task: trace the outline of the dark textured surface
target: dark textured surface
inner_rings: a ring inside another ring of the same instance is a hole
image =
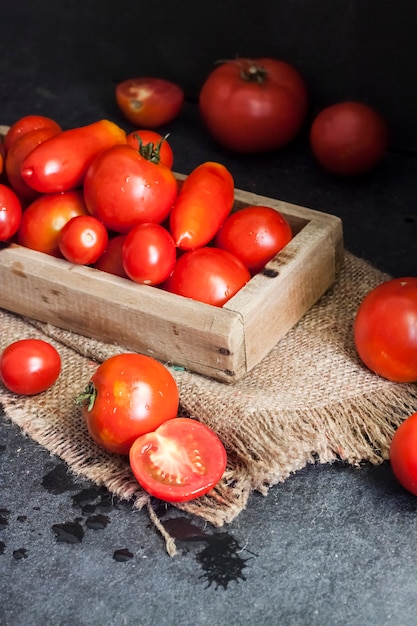
[[[145,512],[133,511],[128,503],[118,503],[93,486],[68,476],[62,462],[28,439],[2,415],[0,421],[0,623],[5,626],[70,625],[253,625],[414,625],[417,606],[415,585],[417,566],[414,558],[416,499],[398,485],[387,462],[378,467],[310,466],[271,490],[266,498],[254,494],[246,510],[229,526],[217,530],[172,508],[160,507],[157,512],[178,538],[179,555],[172,559],[166,554],[163,542]],[[67,127],[108,117],[128,128],[118,114],[113,101],[114,82],[135,73],[159,72],[175,76],[181,55],[170,54],[176,45],[190,65],[195,39],[182,21],[178,32],[164,2],[154,3],[153,38],[160,38],[152,51],[137,7],[134,20],[127,17],[134,4],[127,1],[123,20],[115,20],[116,3],[10,3],[3,21],[0,62],[0,123],[9,124],[23,114],[37,112],[51,116]],[[339,180],[322,172],[312,160],[305,136],[279,154],[243,158],[221,151],[207,136],[201,125],[195,103],[190,99],[180,117],[167,128],[176,157],[174,170],[186,173],[204,160],[218,160],[230,167],[239,188],[333,213],[343,218],[346,248],[396,276],[416,274],[417,228],[417,157],[392,151],[376,172],[357,180]],[[376,95],[391,112],[397,135],[403,136],[408,114],[396,117],[397,107],[374,74]],[[235,35],[229,57],[243,40],[251,41],[250,53],[255,55],[254,22],[246,15]],[[323,99],[323,85],[317,80],[319,60],[308,62],[307,50],[297,46],[298,59],[313,81],[319,98]],[[207,59],[217,55],[214,40],[204,48],[194,48],[200,71],[205,71]],[[405,57],[398,20],[394,21],[397,45],[391,45],[395,58]],[[307,23],[306,3],[286,2],[290,15],[299,5],[301,23]],[[383,37],[382,18],[375,2],[366,4],[380,17],[374,36]],[[366,71],[355,80],[349,66],[352,90],[365,83]],[[326,32],[322,46],[330,46],[340,27]],[[363,29],[345,31],[346,45],[356,35],[363,38]],[[295,49],[289,34],[282,44],[288,56]],[[348,48],[338,59],[344,67],[354,52]],[[222,32],[226,31],[227,3],[222,3]],[[198,69],[190,70],[190,84],[197,84]],[[340,75],[335,71],[334,91],[340,91]],[[404,72],[394,76],[405,91]],[[243,2],[243,9],[255,6],[250,2]],[[93,9],[104,8],[93,19]],[[324,17],[326,3],[319,3]],[[388,11],[387,2],[377,4]],[[132,49],[138,50],[134,63]],[[409,127],[410,138],[416,127]]]

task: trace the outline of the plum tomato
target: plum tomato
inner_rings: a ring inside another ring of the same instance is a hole
[[[123,266],[126,273],[131,280],[141,284],[154,285],[158,285],[164,282],[173,270],[176,260],[176,246],[170,234],[162,225],[152,223],[139,224],[132,228],[126,236],[122,252]]]
[[[79,395],[77,402],[82,408],[82,412],[90,435],[97,444],[111,452],[127,455],[133,442],[139,437],[155,429],[166,421],[177,416],[179,404],[179,392],[174,378],[166,367],[151,357],[134,353],[122,353],[109,358],[101,363],[91,378],[84,392]]]
[[[357,311],[354,323],[354,341],[359,356],[363,363],[373,372],[384,378],[395,382],[404,383],[417,382],[417,277],[406,277],[387,280],[370,291],[362,301]]]
[[[63,257],[72,263],[77,264],[90,265],[96,262],[100,256],[104,253],[108,242],[108,234],[104,225],[94,217],[90,215],[80,215],[72,218],[64,225],[60,232],[58,242],[59,248]]]
[[[21,117],[12,124],[5,135],[4,143],[6,152],[6,154],[14,142],[19,138],[28,132],[35,130],[50,128],[55,134],[62,131],[62,127],[53,119],[49,117],[35,114],[32,114]]]
[[[61,359],[57,350],[49,343],[40,339],[30,338],[16,341],[8,345],[0,355],[0,377],[4,385],[11,391],[20,395],[33,395],[41,393],[54,385],[61,372]]]
[[[22,205],[20,199],[14,191],[8,185],[0,184],[0,241],[4,242],[7,241],[16,234],[20,226],[22,217]]]
[[[143,129],[130,132],[126,137],[127,143],[140,152],[140,154],[150,161],[157,164],[161,163],[172,170],[174,159],[173,151],[167,140],[168,135],[164,136],[152,130]]]
[[[151,77],[140,77],[126,80],[117,85],[115,91],[116,102],[125,119],[135,126],[147,129],[155,128],[171,122],[180,113],[184,100],[184,91],[179,85],[167,80]]]
[[[115,235],[110,238],[104,252],[94,264],[94,267],[99,270],[124,278],[128,278],[124,269],[123,264],[122,250],[126,235]]]
[[[199,96],[199,108],[202,119],[213,138],[224,147],[239,153],[256,153],[278,149],[289,143],[299,132],[307,114],[308,96],[305,81],[295,67],[281,60],[269,58],[237,58],[219,64],[208,76],[203,84]]]
[[[390,445],[389,455],[391,467],[396,478],[403,487],[413,494],[417,496],[417,413],[414,413],[404,420],[400,425],[395,432]]]
[[[186,502],[206,494],[222,479],[227,463],[227,454],[222,442],[214,431],[195,419],[181,417],[167,421],[154,431],[139,437],[132,445],[129,455],[130,466],[139,483],[150,495],[168,502]]]
[[[292,238],[292,230],[290,225],[282,214],[270,207],[262,206],[247,206],[233,213],[227,217],[214,239],[214,245],[230,252],[240,259],[253,275],[259,272]]]
[[[215,306],[221,307],[249,281],[251,276],[248,270],[239,259],[227,251],[212,247],[202,247],[184,253],[178,258],[171,274],[163,284],[163,288],[167,291]]]
[[[345,101],[326,107],[315,118],[310,129],[310,145],[313,154],[322,167],[333,174],[345,176],[354,176],[366,173],[378,165],[385,155],[388,147],[388,129],[385,121],[379,113],[371,107],[361,102]]]

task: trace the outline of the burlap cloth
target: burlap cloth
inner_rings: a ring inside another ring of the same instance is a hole
[[[171,369],[179,387],[182,413],[200,420],[215,430],[225,444],[228,454],[228,466],[222,481],[211,494],[178,507],[219,526],[234,519],[245,507],[252,490],[267,494],[268,488],[310,463],[328,463],[340,459],[355,465],[365,462],[377,464],[388,457],[390,442],[395,429],[408,415],[417,410],[417,386],[391,383],[369,372],[359,361],[353,344],[352,325],[358,305],[369,290],[389,277],[346,251],[343,267],[335,284],[254,370],[242,380],[230,386],[184,370]],[[36,397],[19,397],[0,387],[0,401],[9,419],[20,427],[24,433],[66,462],[73,472],[106,487],[121,499],[132,499],[136,507],[147,506],[157,524],[149,498],[139,487],[131,473],[127,459],[100,450],[88,435],[75,399],[86,384],[99,362],[122,350],[116,346],[95,341],[61,329],[0,310],[1,328],[0,349],[15,340],[27,337],[40,337],[48,340],[60,350],[63,372],[54,387]],[[172,555],[176,548],[171,544],[167,549]]]

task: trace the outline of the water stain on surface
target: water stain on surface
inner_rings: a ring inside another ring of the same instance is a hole
[[[86,520],[86,525],[89,529],[98,530],[106,528],[106,527],[110,522],[109,518],[105,515],[101,514],[96,514],[98,515],[93,515],[89,516]]]
[[[8,525],[9,524],[8,519],[7,519],[10,514],[9,510],[4,508],[0,508],[0,530],[4,530]]]
[[[79,521],[75,521],[71,522],[66,522],[59,524],[54,524],[52,527],[53,533],[54,531],[56,537],[56,541],[60,543],[63,542],[67,543],[76,544],[81,543],[84,537],[84,531]]]
[[[13,557],[15,560],[19,560],[27,558],[28,554],[28,553],[27,549],[23,548],[20,548],[13,551]]]
[[[0,554],[1,556],[4,552],[6,545],[3,541],[0,541]]]
[[[77,487],[71,475],[68,473],[66,464],[62,463],[53,468],[52,470],[43,476],[41,485],[50,493],[56,495],[61,494],[67,491],[70,491]]]
[[[113,554],[113,559],[119,562],[125,562],[133,558],[133,553],[131,552],[126,548],[122,548],[122,549],[115,550]]]
[[[98,487],[93,486],[83,489],[72,498],[74,505],[80,507],[83,514],[90,514],[98,511],[105,512],[115,508],[115,504],[113,496],[108,491],[106,488]]]

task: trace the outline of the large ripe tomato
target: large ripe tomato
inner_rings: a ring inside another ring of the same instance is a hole
[[[23,213],[18,233],[18,243],[26,247],[58,257],[62,257],[59,247],[59,235],[64,225],[72,218],[79,215],[84,215],[88,214],[85,204],[82,191],[76,190],[61,193],[41,195],[28,206]]]
[[[35,114],[31,114],[22,117],[17,120],[11,125],[6,134],[4,141],[6,152],[8,151],[14,142],[28,132],[35,130],[49,128],[57,133],[63,130],[61,127],[54,119],[44,116]]]
[[[417,495],[417,413],[413,413],[398,427],[394,434],[390,447],[390,463],[394,474],[403,487],[415,495]]]
[[[104,225],[94,217],[90,215],[80,215],[72,218],[64,225],[60,232],[58,242],[60,251],[64,258],[72,263],[77,264],[89,265],[95,263],[104,252],[108,242],[108,234]]]
[[[178,192],[178,185],[173,172],[162,164],[154,164],[143,157],[130,145],[113,147],[100,153],[92,163],[86,174],[84,184],[84,197],[89,212],[103,222],[108,230],[123,234],[127,232],[137,224],[147,222],[162,223],[166,218],[171,210]]]
[[[300,74],[292,65],[280,60],[268,58],[249,59],[245,58],[237,58],[218,65],[209,75],[203,85],[199,97],[199,107],[202,118],[212,136],[222,145],[230,150],[242,153],[251,153],[267,151],[280,148],[290,142],[300,130],[306,116],[308,99],[306,85]]]
[[[158,285],[165,281],[173,270],[176,260],[176,246],[170,234],[163,226],[153,223],[139,224],[132,228],[126,236],[122,252],[123,266],[126,273],[131,280],[141,284],[154,285]]]
[[[158,78],[147,77],[129,79],[120,83],[116,86],[115,95],[116,101],[124,117],[133,125],[145,129],[158,127],[171,122],[179,113],[184,103],[184,93],[181,87],[170,81]]]
[[[80,395],[77,401],[81,405],[84,418],[90,435],[99,445],[112,452],[125,455],[129,453],[130,447],[137,438],[155,429],[166,421],[177,416],[179,404],[179,392],[174,378],[167,368],[149,356],[131,353],[127,353],[111,357],[102,363],[93,375],[84,393]]]
[[[130,145],[140,152],[140,154],[152,162],[157,164],[161,163],[172,170],[174,159],[173,151],[167,140],[167,136],[163,136],[155,131],[146,129],[144,130],[136,130],[129,133],[126,138],[128,144]]]
[[[225,221],[214,239],[214,245],[230,252],[240,259],[253,275],[259,272],[292,238],[292,229],[285,217],[271,207],[261,206],[247,206],[229,216]]]
[[[382,160],[386,153],[388,145],[388,130],[385,122],[378,112],[369,106],[359,102],[351,101],[346,101],[329,106],[320,112],[313,121],[310,131],[310,143],[313,154],[324,168],[330,172],[338,175],[351,176],[362,174],[367,172],[373,168]]]
[[[0,184],[0,241],[4,242],[7,241],[16,234],[20,226],[22,215],[22,206],[19,198],[13,190],[8,186],[4,184]]]
[[[177,418],[165,422],[156,430],[140,437],[133,443],[129,455],[130,465],[136,478],[144,490],[153,496],[168,502],[183,502],[192,500],[207,493],[220,481],[226,468],[227,460],[226,450],[216,433],[205,425],[191,418]]]
[[[248,270],[238,258],[226,251],[213,247],[202,247],[185,253],[179,257],[170,276],[163,285],[164,289],[170,292],[212,305],[221,307],[250,280],[250,274]]]
[[[34,395],[45,391],[55,383],[59,376],[61,369],[61,360],[58,351],[49,343],[39,339],[30,339],[19,340],[7,346],[0,356],[0,377],[4,385],[12,392],[22,395]]]
[[[106,249],[104,252],[94,264],[95,268],[108,273],[121,277],[126,278],[127,276],[123,266],[123,259],[122,255],[123,247],[126,235],[115,235],[109,239]]]
[[[357,351],[362,361],[369,369],[382,377],[395,382],[404,383],[417,382],[417,277],[406,277],[388,280],[372,290],[365,296],[358,309],[354,323],[354,339]]]

